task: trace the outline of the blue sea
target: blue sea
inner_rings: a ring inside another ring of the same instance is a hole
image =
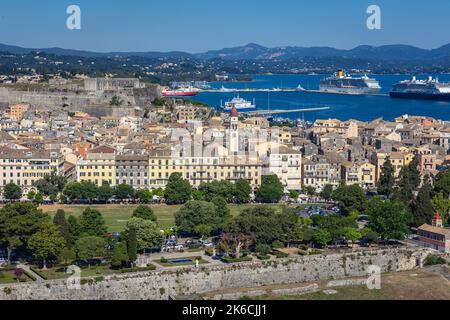
[[[330,107],[329,110],[306,112],[302,114],[294,113],[281,114],[278,116],[294,119],[302,119],[312,121],[316,119],[335,118],[342,120],[355,119],[363,121],[369,121],[381,117],[388,121],[405,114],[428,116],[444,120],[450,120],[450,102],[444,102],[413,100],[405,100],[393,99],[388,96],[363,96],[328,94],[300,92],[259,92],[255,93],[245,92],[239,95],[249,101],[255,99],[258,110],[267,110],[269,105],[271,110],[284,110],[317,107]],[[230,89],[263,88],[296,88],[300,85],[306,89],[318,89],[320,80],[328,75],[255,75],[252,82],[215,82],[210,85],[218,89],[223,86]],[[232,92],[222,93],[201,93],[193,99],[206,103],[212,107],[217,107],[234,97],[237,94]],[[393,84],[412,77],[408,75],[369,75],[377,79],[382,87],[381,93],[388,94]],[[450,82],[450,73],[432,76],[438,77],[441,82]],[[429,75],[417,75],[418,79],[426,79]]]

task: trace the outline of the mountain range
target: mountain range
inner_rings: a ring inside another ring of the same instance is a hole
[[[109,52],[105,53],[79,50],[56,48],[23,48],[23,47],[0,44],[0,52],[7,52],[15,54],[25,54],[33,52],[44,52],[50,54],[65,56],[74,56],[86,58],[93,58],[117,56],[126,57],[161,58],[179,58],[206,59],[243,60],[284,60],[297,59],[307,57],[337,57],[357,59],[394,60],[412,61],[450,59],[450,44],[448,44],[436,49],[423,49],[408,45],[392,45],[376,46],[362,45],[349,50],[332,48],[333,47],[300,47],[290,46],[269,48],[253,43],[242,46],[234,47],[194,54],[176,51],[170,52]]]

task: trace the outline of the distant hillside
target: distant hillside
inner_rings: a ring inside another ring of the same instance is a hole
[[[359,46],[350,50],[344,50],[328,47],[284,47],[268,48],[253,44],[240,47],[228,48],[214,51],[210,51],[195,55],[199,58],[209,59],[214,58],[219,58],[235,60],[271,60],[275,59],[280,60],[287,60],[295,58],[308,57],[341,57],[359,59],[396,60],[417,60],[438,59],[450,57],[450,44],[431,50],[421,49],[413,46],[403,45],[389,45],[377,47],[365,45],[366,46]]]
[[[195,58],[204,60],[211,59],[240,60],[287,60],[306,57],[337,57],[359,59],[398,60],[409,61],[450,59],[450,44],[448,44],[436,49],[429,50],[407,45],[387,45],[378,47],[363,45],[350,50],[345,50],[328,47],[281,47],[269,48],[252,43],[248,45],[205,52],[204,53],[192,54],[184,52],[112,52],[104,53],[76,50],[57,48],[22,48],[22,47],[0,44],[0,52],[8,52],[16,54],[24,54],[36,51],[63,56],[75,56],[87,58],[112,57],[112,56],[154,58],[173,58],[177,59],[188,58]]]

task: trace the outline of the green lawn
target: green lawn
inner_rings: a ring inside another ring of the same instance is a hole
[[[42,206],[43,211],[48,213],[53,217],[58,209],[63,209],[65,212],[67,217],[71,215],[78,217],[88,207],[96,209],[102,213],[105,219],[109,231],[121,231],[123,230],[128,219],[130,219],[133,211],[138,205],[90,205],[92,206],[84,205],[51,205],[49,206]],[[164,205],[151,205],[158,219],[158,222],[162,228],[167,228],[175,225],[174,216],[181,206],[177,205],[172,206]],[[242,212],[245,208],[253,207],[254,205],[245,204],[247,205],[229,205],[232,216],[235,216]],[[278,211],[282,211],[282,205],[266,205],[274,208]]]
[[[14,273],[14,270],[12,269],[0,269],[0,284],[18,283],[16,282],[18,282]],[[25,274],[23,274],[20,282],[31,282],[32,280]]]

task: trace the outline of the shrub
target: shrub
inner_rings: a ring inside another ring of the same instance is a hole
[[[425,266],[440,265],[445,264],[448,262],[444,258],[438,255],[428,255],[425,260],[424,263]]]
[[[310,255],[317,255],[322,254],[322,250],[318,249],[310,249],[309,252]]]
[[[265,244],[257,244],[255,250],[256,252],[262,255],[266,255],[270,253],[271,249],[269,245]]]
[[[285,258],[289,256],[289,254],[282,252],[278,250],[273,250],[272,253],[274,255],[278,258]]]
[[[169,261],[169,260],[163,257],[160,259],[161,264],[162,263],[168,263]]]
[[[303,255],[308,255],[308,252],[304,250],[299,250],[298,255],[305,256]]]
[[[272,248],[276,249],[280,249],[285,247],[283,243],[281,242],[282,241],[276,240],[272,242]]]
[[[268,255],[257,255],[257,258],[260,260],[269,260],[270,258],[270,256]]]
[[[224,256],[221,260],[226,263],[230,263],[245,262],[252,261],[252,258],[249,256],[245,256],[239,259],[228,257],[230,256]]]

